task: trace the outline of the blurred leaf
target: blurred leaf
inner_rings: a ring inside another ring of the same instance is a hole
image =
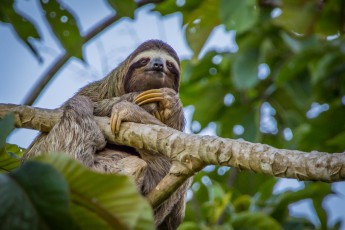
[[[83,60],[82,48],[84,39],[82,37],[79,31],[78,25],[74,15],[75,13],[67,9],[61,4],[56,0],[50,0],[48,1],[44,0],[40,0],[43,9],[45,13],[45,17],[50,26],[52,31],[63,47],[66,51],[66,52],[75,57]]]
[[[192,0],[184,1],[183,3],[179,4],[177,1],[173,0],[167,0],[165,1],[161,2],[163,3],[156,4],[154,10],[159,11],[162,15],[166,15],[170,14],[175,13],[178,11],[180,11],[183,15],[193,11],[199,7],[203,2],[205,0]],[[183,24],[186,24],[186,17],[183,17],[184,21]]]
[[[259,174],[247,171],[242,171],[238,173],[237,177],[233,186],[235,189],[241,192],[241,194],[246,194],[252,196],[257,192],[262,184],[271,178],[270,176]],[[242,183],[245,181],[247,183]],[[232,169],[229,170],[233,170],[233,167]]]
[[[260,203],[258,204],[260,205],[271,197],[273,193],[274,187],[278,181],[278,179],[274,177],[270,177],[272,178],[268,178],[262,185],[260,185],[256,195],[254,196],[259,196],[258,198]]]
[[[14,30],[17,35],[25,44],[33,54],[38,60],[41,63],[42,59],[38,52],[38,50],[31,44],[32,40],[30,39],[36,39],[40,40],[41,38],[37,29],[36,26],[31,19],[21,12],[17,12],[14,7],[16,1],[12,0],[5,0],[1,2],[0,13],[0,21],[7,23],[10,23],[14,29]]]
[[[124,0],[108,0],[108,3],[115,9],[116,13],[117,16],[121,17],[125,17],[134,18],[134,12],[137,6],[135,2],[132,0],[122,1]]]
[[[197,120],[201,125],[201,129],[207,126],[209,122],[216,120],[219,115],[220,111],[224,105],[222,98],[225,96],[226,92],[225,85],[220,82],[220,75],[218,74],[218,70],[219,66],[212,63],[212,60],[216,54],[214,51],[210,51],[199,61],[194,63],[188,62],[182,62],[182,68],[185,70],[182,74],[183,77],[181,81],[180,93],[179,94],[183,103],[185,106],[193,104],[195,111],[193,116],[193,120]],[[210,74],[210,69],[216,70],[216,74]],[[198,97],[192,96],[193,95],[198,95]]]
[[[214,224],[218,223],[219,220],[224,212],[225,209],[230,201],[231,197],[231,192],[225,192],[219,184],[215,181],[213,181],[211,186],[207,186],[210,196],[209,194],[210,200],[210,206],[209,213],[208,218],[209,216],[209,222]]]
[[[233,82],[237,89],[241,90],[246,89],[252,88],[253,87],[257,84],[259,80],[258,76],[259,54],[259,50],[256,48],[250,48],[239,53],[234,61],[233,66]]]
[[[236,213],[242,212],[249,211],[249,209],[251,202],[251,197],[247,195],[242,195],[233,201],[233,205]]]
[[[341,29],[341,18],[343,13],[341,8],[345,6],[341,5],[343,0],[333,0],[331,1],[324,1],[322,2],[323,6],[319,17],[316,23],[315,28],[315,32],[324,36],[333,35],[338,34]]]
[[[14,115],[12,114],[7,114],[4,118],[0,119],[0,131],[1,129],[0,136],[0,151],[5,145],[7,136],[9,135],[14,128]]]
[[[323,208],[322,203],[323,197],[321,198],[315,198],[313,201],[313,205],[316,212],[319,220],[321,224],[321,229],[326,230],[328,229],[327,218],[328,220],[326,210]]]
[[[243,32],[251,28],[257,22],[259,14],[259,7],[256,0],[244,0],[240,1],[232,0],[220,0],[220,6],[219,10],[222,23],[225,24],[227,30],[235,30],[239,33]]]
[[[315,230],[315,226],[308,220],[304,218],[300,218],[290,217],[288,219],[284,221],[282,225],[284,229],[289,230],[289,229],[298,230]]]
[[[94,172],[87,169],[77,162],[64,154],[52,154],[45,156],[41,156],[37,158],[38,161],[49,163],[64,176],[69,185],[71,194],[71,207],[73,216],[82,228],[90,228],[90,226],[95,229],[111,229],[113,225],[119,228],[142,229],[153,229],[153,223],[152,210],[148,203],[138,192],[136,187],[131,179],[125,176],[110,174],[103,174]]]
[[[178,230],[199,230],[200,228],[197,223],[193,222],[189,222],[185,221],[178,227]]]
[[[304,130],[303,136],[301,136],[299,143],[299,148],[304,151],[311,151],[315,149],[326,152],[331,152],[344,151],[336,145],[337,138],[342,137],[340,133],[343,133],[345,129],[345,124],[343,121],[343,117],[345,117],[345,106],[338,105],[336,106],[330,106],[330,108],[315,118],[310,120],[309,123],[308,129]],[[331,120],[333,124],[338,124],[336,125],[329,125]],[[330,145],[327,144],[330,143]]]
[[[282,229],[278,222],[269,216],[266,215],[262,213],[248,212],[243,212],[238,214],[233,218],[232,223],[234,230],[245,230],[249,229],[256,230],[268,230],[266,229],[274,230],[278,230]]]
[[[26,149],[21,148],[16,145],[12,144],[6,144],[0,151],[0,173],[4,172],[8,172],[12,170],[17,169],[20,165],[20,159],[22,156],[25,150]]]
[[[194,53],[193,58],[195,60],[197,60],[199,54],[204,44],[215,27],[220,24],[220,20],[218,14],[219,0],[189,0],[182,3],[181,4],[177,1],[172,0],[168,0],[156,5],[154,10],[159,11],[163,15],[171,14],[172,13],[181,12],[183,17],[183,25],[186,25],[185,34],[188,44]]]
[[[300,77],[298,76],[303,75],[307,76],[308,66],[308,62],[307,64],[304,60],[311,60],[315,59],[319,56],[318,51],[312,50],[308,50],[292,56],[288,60],[287,58],[284,64],[280,70],[279,74],[276,78],[275,81],[278,86],[282,86],[283,85],[287,82],[294,79]]]
[[[329,139],[327,142],[328,145],[336,146],[341,149],[344,149],[345,147],[345,132],[342,132],[340,133],[333,138]]]
[[[315,60],[314,62],[310,61],[310,65],[309,65],[311,73],[311,83],[316,84],[323,80],[331,74],[339,63],[340,63],[345,60],[344,59],[343,54],[342,54],[338,52],[333,52],[335,53],[327,53],[319,59]]]
[[[311,182],[309,183],[305,182],[306,185],[305,188],[295,192],[288,191],[281,194],[279,194],[278,199],[273,207],[273,210],[271,214],[272,217],[279,221],[281,221],[286,217],[287,213],[287,209],[289,205],[296,202],[301,200],[310,198],[311,199],[315,199],[319,201],[320,201],[326,196],[331,193],[331,186],[328,184],[320,182]]]
[[[318,16],[317,3],[313,1],[303,0],[302,1],[298,0],[285,0],[282,5],[282,11],[281,15],[274,19],[276,24],[282,26],[287,30],[291,30],[300,34],[307,34],[311,32],[314,25],[315,19]]]
[[[69,206],[69,189],[65,180],[54,168],[49,165],[41,163],[29,161],[23,165],[20,169],[8,174],[0,174],[0,220],[1,229],[68,229],[76,229],[77,227],[70,213]]]
[[[197,59],[200,52],[204,44],[215,27],[221,23],[218,17],[218,8],[219,0],[203,0],[201,4],[194,11],[187,13],[189,14],[184,14],[185,20],[187,24],[186,31],[186,38],[189,45],[194,52],[193,59]]]

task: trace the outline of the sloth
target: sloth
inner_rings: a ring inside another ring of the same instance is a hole
[[[139,46],[116,68],[104,78],[89,84],[83,88],[61,106],[63,113],[61,120],[53,128],[49,133],[41,133],[33,142],[24,156],[23,160],[48,152],[64,152],[70,155],[90,169],[106,173],[119,172],[116,165],[120,160],[133,155],[145,163],[143,179],[137,185],[141,193],[145,196],[152,190],[169,171],[171,164],[171,160],[165,156],[155,152],[107,143],[102,133],[94,120],[94,116],[106,116],[110,117],[111,132],[118,133],[122,122],[127,121],[148,124],[165,125],[183,132],[185,122],[182,104],[178,96],[180,76],[180,64],[178,56],[171,46],[161,40],[148,40]],[[157,229],[176,229],[183,220],[185,207],[186,192],[191,182],[191,178],[183,184],[164,202],[154,210],[154,218]]]

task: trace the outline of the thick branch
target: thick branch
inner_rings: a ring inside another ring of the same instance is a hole
[[[331,154],[314,151],[310,153],[294,150],[279,149],[263,144],[209,136],[201,136],[183,133],[168,127],[164,127],[151,125],[137,124],[128,122],[122,124],[120,133],[116,136],[113,135],[109,126],[109,119],[105,117],[95,117],[99,126],[105,135],[108,141],[121,145],[131,146],[140,149],[145,149],[153,151],[157,151],[169,157],[173,162],[173,166],[168,176],[173,180],[167,179],[162,181],[148,197],[153,204],[160,203],[166,197],[166,193],[170,194],[177,187],[187,178],[200,170],[206,165],[219,165],[236,167],[242,170],[249,170],[258,173],[266,174],[278,177],[293,178],[300,180],[311,180],[328,182],[332,182],[345,180],[345,153],[337,153]],[[0,104],[0,118],[9,112],[14,112],[16,118],[15,123],[16,127],[30,128],[46,132],[50,130],[53,125],[58,122],[62,114],[62,110],[55,110],[43,109],[26,106],[21,106],[5,104]]]

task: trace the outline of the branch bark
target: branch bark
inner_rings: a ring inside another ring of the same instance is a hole
[[[193,134],[186,134],[170,128],[160,126],[139,124],[128,122],[122,124],[121,129],[118,135],[114,136],[111,131],[109,124],[109,118],[105,117],[95,117],[99,126],[108,141],[120,145],[131,146],[135,148],[156,151],[169,157],[173,162],[170,172],[157,186],[155,190],[148,194],[148,199],[154,207],[159,204],[177,188],[185,180],[202,169],[205,165],[218,165],[235,167],[241,170],[249,170],[257,173],[261,173],[277,177],[292,178],[300,180],[305,180],[331,182],[341,181],[345,180],[345,153],[335,153],[331,154],[323,152],[314,151],[309,153],[296,150],[277,149],[269,145],[238,140],[209,136],[201,136]],[[24,128],[35,129],[44,132],[48,132],[59,120],[62,115],[62,111],[57,109],[53,110],[8,104],[0,104],[0,118],[4,117],[7,113],[12,112],[15,116],[15,126],[19,128]]]

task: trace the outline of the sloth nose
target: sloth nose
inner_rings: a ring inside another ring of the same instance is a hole
[[[158,59],[154,59],[152,65],[153,70],[160,71],[162,71],[164,66],[163,63],[163,61],[161,59],[157,58]]]

